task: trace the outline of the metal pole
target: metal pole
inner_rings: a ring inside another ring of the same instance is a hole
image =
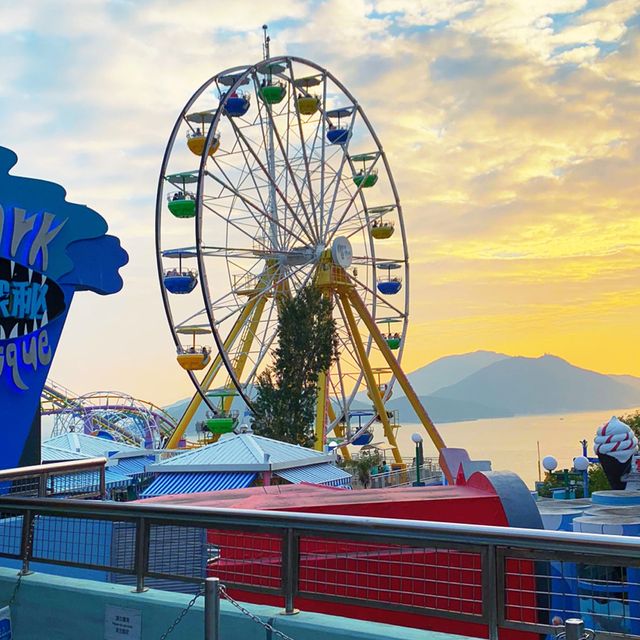
[[[220,603],[219,578],[215,577],[206,578],[205,585],[205,597],[204,618],[205,640],[218,640],[220,637],[219,631],[220,611]]]
[[[149,541],[147,521],[143,518],[139,518],[136,522],[135,529],[135,557],[134,564],[136,579],[136,588],[133,592],[140,593],[147,591],[144,583],[147,570],[148,558],[148,543]]]
[[[22,530],[21,545],[22,567],[19,574],[24,575],[29,575],[31,572],[29,567],[32,553],[33,529],[35,525],[35,517],[32,510],[26,510],[23,517]]]
[[[499,635],[498,626],[499,615],[498,614],[498,602],[497,594],[498,584],[497,575],[498,575],[496,547],[493,545],[489,545],[484,555],[483,559],[484,563],[482,575],[482,596],[483,616],[485,617],[488,628],[488,634],[489,640],[498,640]]]
[[[294,605],[294,599],[297,588],[298,566],[299,557],[298,540],[293,529],[288,528],[283,536],[282,545],[282,571],[281,576],[285,602],[285,607],[282,613],[285,615],[293,615],[299,612]]]
[[[578,618],[570,618],[565,621],[565,636],[566,640],[582,640],[585,634],[585,628],[583,620]]]
[[[107,498],[106,485],[106,465],[101,465],[99,472],[99,488],[100,498],[104,500]]]

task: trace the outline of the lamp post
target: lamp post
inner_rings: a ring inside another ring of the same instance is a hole
[[[411,437],[412,441],[415,443],[416,449],[416,481],[412,482],[413,486],[425,486],[425,483],[420,481],[420,475],[421,467],[423,463],[423,439],[420,433],[413,433]]]
[[[589,461],[586,456],[579,456],[573,459],[574,469],[582,474],[583,484],[583,497],[589,497],[589,486],[588,473]]]

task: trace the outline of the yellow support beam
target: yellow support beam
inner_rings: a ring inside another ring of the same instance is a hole
[[[357,355],[365,377],[370,396],[374,404],[375,409],[383,425],[384,433],[387,440],[392,447],[393,456],[396,463],[402,464],[403,462],[393,431],[391,427],[383,401],[373,372],[367,357],[365,348],[361,338],[353,312],[351,308],[350,301],[351,296],[349,289],[345,287],[338,290],[338,292],[344,313],[349,329],[351,339],[356,349]]]
[[[234,372],[239,380],[242,375],[248,358],[248,354],[252,346],[259,323],[267,301],[267,295],[262,295],[255,306],[251,320],[244,335],[240,346],[239,355],[234,367]],[[228,396],[223,401],[223,410],[226,412],[230,411],[233,400],[233,396]],[[227,386],[231,389],[234,385],[230,382]]]
[[[167,449],[177,448],[179,442],[200,405],[202,401],[200,394],[196,392],[191,400],[166,446]],[[224,343],[225,350],[228,350],[233,343],[248,317],[252,312],[260,296],[257,296],[248,300],[247,304],[234,324]],[[214,359],[200,385],[204,392],[208,391],[222,364],[222,359],[219,353]]]
[[[327,399],[327,372],[321,372],[318,379],[315,430],[315,438],[314,449],[318,451],[323,451],[324,449]]]
[[[446,447],[445,443],[414,390],[406,376],[374,321],[364,303],[354,289],[347,289],[346,293],[354,308],[364,322],[386,361],[396,378],[415,412],[438,451]],[[447,481],[453,483],[453,478],[448,468],[443,468]]]

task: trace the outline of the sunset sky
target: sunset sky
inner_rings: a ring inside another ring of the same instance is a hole
[[[154,262],[154,199],[162,154],[174,120],[195,88],[224,68],[261,59],[261,24],[269,23],[273,54],[305,56],[332,71],[362,103],[387,152],[403,205],[411,262],[411,320],[404,364],[408,372],[442,355],[485,349],[532,357],[553,352],[577,365],[607,373],[640,373],[640,0],[329,0],[325,1],[187,0],[7,0],[0,2],[0,143],[19,155],[18,173],[63,183],[71,201],[88,204],[102,214],[130,254],[123,293],[110,297],[77,295],[50,377],[78,392],[115,388],[163,405],[192,393],[189,381],[174,361],[174,348],[162,308]]]

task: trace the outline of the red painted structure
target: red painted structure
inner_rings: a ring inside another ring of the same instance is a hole
[[[299,595],[295,599],[296,606],[303,610],[477,637],[488,637],[487,627],[472,618],[481,614],[482,567],[480,551],[469,548],[418,548],[392,544],[364,544],[355,540],[306,537],[300,539]],[[348,491],[312,485],[290,485],[154,498],[149,501],[193,506],[284,511],[504,526],[509,526],[502,502],[489,483],[477,473],[466,486],[408,487]],[[230,590],[234,597],[247,602],[283,606],[282,597],[251,591],[252,587],[281,588],[281,537],[257,533],[210,530],[207,541],[220,549],[220,559],[210,565],[210,573],[225,581],[242,584],[247,588]],[[536,622],[535,581],[533,563],[520,560],[516,571],[507,578],[507,608],[518,609],[516,619]],[[470,615],[467,620],[455,620],[444,617],[401,610],[402,605]],[[533,634],[503,629],[499,637],[507,639],[531,639]]]

